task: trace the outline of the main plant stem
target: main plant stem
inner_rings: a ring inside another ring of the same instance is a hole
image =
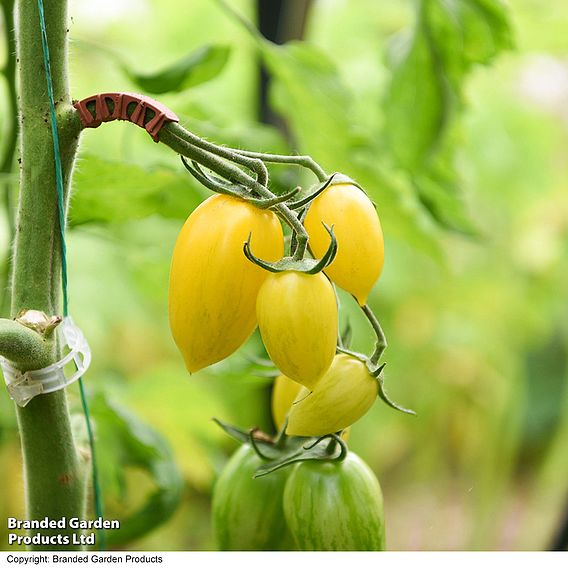
[[[6,60],[2,72],[6,81],[7,90],[4,139],[5,139],[0,160],[0,176],[6,176],[6,181],[2,181],[4,194],[4,203],[10,241],[14,238],[14,224],[12,208],[12,188],[13,184],[10,175],[12,171],[17,142],[17,112],[16,71],[15,42],[13,11],[14,0],[0,0],[0,9],[3,15],[5,32]],[[0,295],[0,312],[3,316],[8,310],[9,296],[9,289],[5,284]],[[6,254],[3,270],[7,281],[11,271],[11,254]]]
[[[7,99],[7,111],[5,117],[6,122],[5,135],[5,144],[0,162],[0,174],[8,174],[11,172],[16,146],[17,109],[16,108],[17,98],[15,82],[16,66],[15,58],[13,52],[15,41],[13,26],[14,26],[13,15],[13,0],[0,0],[0,9],[3,13],[4,19],[6,43],[6,61],[4,66],[2,72],[6,80],[8,94]],[[10,206],[9,196],[9,182],[5,182],[6,193],[5,198],[7,206]]]
[[[20,88],[20,150],[21,158],[19,198],[15,237],[11,311],[13,316],[24,309],[41,310],[51,315],[60,313],[60,283],[61,261],[53,146],[37,2],[33,0],[17,0],[16,34],[18,63],[17,70]],[[16,408],[21,439],[26,493],[27,517],[32,519],[84,517],[86,477],[72,434],[65,390],[36,397],[24,408]],[[67,75],[67,0],[50,0],[44,4],[54,92],[56,102],[64,182],[68,191],[80,127],[71,104]],[[58,356],[56,343],[51,339],[49,362],[54,362]],[[38,361],[21,370],[44,366],[46,361]],[[59,546],[31,546],[35,549],[63,548]],[[66,534],[64,529],[50,534]]]

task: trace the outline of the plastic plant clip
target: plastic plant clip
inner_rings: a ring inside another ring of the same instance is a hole
[[[53,392],[60,390],[77,381],[89,368],[91,361],[91,353],[90,348],[82,332],[74,323],[71,317],[67,316],[58,327],[58,332],[61,343],[67,346],[69,352],[57,362],[41,369],[29,371],[23,373],[17,369],[4,357],[0,357],[0,365],[10,397],[19,407],[24,407],[36,396]],[[65,368],[70,363],[74,363],[75,371],[70,374]]]
[[[90,96],[74,103],[74,107],[79,111],[79,115],[83,128],[96,128],[104,122],[109,122],[115,120],[129,121],[146,130],[155,142],[158,142],[158,134],[165,122],[179,122],[179,119],[175,113],[159,102],[147,96],[135,93],[117,92],[115,93],[103,93]]]

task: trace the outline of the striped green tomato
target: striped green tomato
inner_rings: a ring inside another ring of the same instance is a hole
[[[315,461],[305,461],[295,466],[286,484],[284,495],[284,512],[290,530],[299,549],[305,551],[380,551],[385,549],[385,529],[382,492],[378,481],[370,467],[351,451],[342,462]]]
[[[286,468],[257,479],[253,478],[255,471],[263,462],[249,445],[243,445],[231,458],[222,472],[215,485],[213,493],[212,511],[214,536],[219,550],[233,551],[240,550],[254,551],[291,550],[293,546],[292,539],[287,527],[283,511],[283,492],[290,469]]]

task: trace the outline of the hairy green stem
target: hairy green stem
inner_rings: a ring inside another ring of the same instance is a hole
[[[364,304],[361,308],[370,323],[377,338],[374,351],[370,358],[371,363],[377,364],[386,348],[387,348],[387,342],[386,337],[377,318],[368,305]]]
[[[20,368],[27,369],[37,367],[44,367],[50,364],[52,347],[50,343],[38,333],[14,320],[0,319],[0,355],[8,359]]]
[[[201,166],[194,160],[190,166],[182,155],[182,161],[185,167],[197,181],[207,188],[215,192],[232,196],[243,199],[259,208],[264,209],[271,208],[280,203],[285,202],[296,194],[300,188],[296,188],[290,192],[270,198],[257,198],[251,197],[250,192],[239,185],[233,184],[229,184],[221,179],[207,175],[201,168]]]
[[[177,123],[167,123],[160,132],[159,137],[160,141],[167,145],[180,154],[191,159],[233,183],[239,184],[253,191],[261,197],[271,199],[276,197],[271,191],[236,166],[226,161],[217,155],[195,145],[192,141],[194,136]],[[294,260],[301,260],[305,254],[309,237],[304,227],[294,212],[282,202],[273,207],[280,216],[291,228],[296,233],[297,245],[294,255]]]
[[[186,138],[187,131],[176,123],[167,123],[160,132],[159,136],[161,141],[173,149],[180,154],[200,164],[233,183],[239,184],[250,189],[254,188],[257,189],[255,180],[234,164],[223,159],[195,145]],[[266,196],[267,192],[271,198],[273,195],[266,187],[262,186],[258,193],[262,196]]]
[[[6,125],[4,136],[6,141],[0,161],[0,173],[9,176],[12,170],[17,144],[17,105],[15,40],[13,10],[14,0],[0,0],[0,8],[4,18],[6,59],[2,72],[5,78],[7,86],[7,108],[5,116]],[[15,230],[12,207],[12,181],[8,178],[4,185],[4,203],[10,242],[12,242]],[[3,291],[0,295],[0,312],[3,316],[8,309],[9,293],[8,285],[3,285]],[[11,269],[11,255],[7,254],[4,261],[4,274],[7,281],[10,277]]]
[[[187,140],[199,147],[247,167],[256,172],[258,176],[257,181],[263,185],[268,179],[265,163],[283,164],[300,166],[310,170],[315,174],[319,181],[326,181],[329,177],[323,169],[311,156],[303,155],[283,155],[257,152],[221,146],[211,143],[184,129],[184,134]]]
[[[310,170],[315,174],[319,181],[324,182],[329,178],[328,174],[310,156],[304,155],[280,155],[265,153],[255,152],[237,149],[231,149],[235,152],[244,156],[261,160],[267,163],[297,165]]]
[[[20,88],[20,149],[21,159],[19,200],[16,227],[12,284],[12,315],[29,308],[41,310],[49,314],[60,314],[60,287],[61,253],[53,146],[37,2],[33,0],[17,0],[16,32],[18,65],[17,69]],[[24,408],[16,408],[22,447],[26,493],[27,517],[34,519],[84,516],[86,481],[85,469],[73,440],[65,390],[36,397]],[[80,130],[80,125],[69,96],[67,72],[67,0],[51,0],[45,3],[45,12],[54,94],[56,100],[63,172],[67,194]],[[58,355],[55,340],[47,341],[48,360],[37,359],[22,367],[23,371],[44,366],[55,361]],[[55,544],[31,546],[35,549],[81,548],[77,545],[65,546]],[[43,533],[53,535],[66,534],[64,530]]]
[[[231,149],[211,143],[201,138],[188,130],[183,129],[183,135],[185,140],[197,147],[223,158],[246,167],[250,170],[255,172],[257,176],[256,181],[263,186],[267,186],[268,180],[268,172],[264,163],[259,159],[246,156]]]
[[[4,116],[6,124],[5,138],[6,142],[0,162],[0,173],[11,173],[12,166],[17,144],[17,106],[15,42],[13,8],[14,0],[0,0],[0,9],[2,10],[5,29],[5,37],[6,59],[2,72],[5,77],[7,85],[8,96],[6,101],[7,105],[7,111]]]

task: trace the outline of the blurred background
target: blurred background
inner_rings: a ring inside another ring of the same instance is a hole
[[[358,180],[377,203],[386,241],[386,268],[369,301],[388,335],[386,388],[395,400],[418,411],[418,418],[398,413],[379,402],[352,430],[350,445],[377,472],[385,497],[388,548],[392,550],[541,550],[556,546],[568,509],[568,5],[560,0],[516,0],[505,5],[496,0],[335,0],[233,1],[229,6],[263,32],[263,41],[221,3],[204,0],[70,1],[70,69],[73,98],[79,99],[101,91],[140,91],[159,99],[177,113],[186,127],[211,140],[252,150],[309,153],[329,172],[340,171]],[[190,378],[170,336],[167,319],[168,266],[176,236],[189,212],[207,195],[184,171],[178,157],[131,125],[116,122],[83,134],[71,205],[68,251],[71,313],[89,339],[94,359],[86,381],[98,432],[98,453],[107,517],[123,519],[124,532],[109,536],[111,548],[141,550],[213,550],[209,503],[214,480],[236,445],[210,420],[214,416],[244,428],[255,426],[273,432],[269,408],[271,382],[250,359],[264,354],[257,334],[233,357]],[[23,517],[23,490],[18,437],[12,403],[4,391],[0,401],[0,515]],[[342,294],[342,325],[352,323],[356,349],[370,351],[372,333],[350,298]],[[274,167],[271,171],[275,192],[315,182],[292,168]],[[10,149],[9,90],[0,80],[0,158]],[[5,289],[13,204],[2,210],[0,239]],[[78,438],[85,438],[77,388],[70,392]],[[17,188],[11,167],[4,167],[0,181],[12,198]],[[5,23],[0,22],[0,65],[7,57]],[[5,542],[6,525],[1,525],[0,542]]]

